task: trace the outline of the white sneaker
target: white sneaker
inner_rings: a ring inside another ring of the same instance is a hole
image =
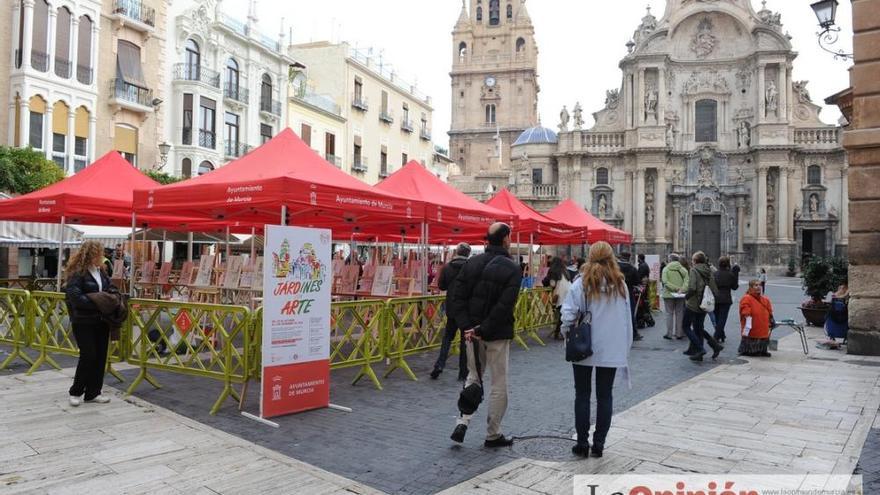
[[[73,395],[69,396],[69,404],[73,407],[77,407],[81,405],[82,403],[82,397],[80,396],[71,396]]]
[[[92,403],[105,404],[110,402],[111,401],[110,397],[101,394],[89,400],[85,400],[86,403]]]

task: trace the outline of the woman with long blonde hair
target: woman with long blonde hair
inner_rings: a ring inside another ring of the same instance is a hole
[[[610,245],[604,241],[591,245],[588,261],[582,267],[580,277],[574,281],[561,310],[563,332],[567,335],[572,326],[576,324],[581,316],[589,315],[592,327],[592,357],[573,363],[575,390],[575,418],[577,434],[577,444],[571,449],[574,454],[587,458],[591,449],[589,441],[591,381],[594,367],[596,378],[597,414],[596,427],[593,435],[592,454],[596,457],[602,457],[607,434],[610,428],[613,408],[612,389],[617,370],[621,368],[628,381],[628,359],[633,340],[629,296],[629,291]]]
[[[104,269],[104,248],[98,241],[85,241],[77,252],[71,257],[66,266],[69,279],[65,288],[67,304],[74,336],[79,349],[79,358],[73,384],[69,391],[69,403],[75,407],[84,402],[104,404],[110,401],[109,397],[101,395],[110,335],[108,323],[104,321],[96,304],[89,298],[88,294],[99,292],[115,292]]]

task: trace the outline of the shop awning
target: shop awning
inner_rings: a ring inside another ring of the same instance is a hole
[[[44,248],[57,249],[61,238],[62,227],[58,224],[23,222],[0,221],[0,247],[37,248]],[[78,246],[83,240],[80,232],[72,227],[64,227],[64,245],[68,247],[73,246]]]
[[[605,223],[595,217],[572,200],[565,200],[552,210],[546,214],[547,217],[566,224],[586,228],[588,231],[588,243],[593,243],[603,241],[613,244],[632,244],[632,235]]]
[[[536,211],[524,203],[508,190],[504,188],[485,204],[516,215],[517,219],[515,227],[516,232],[524,234],[521,240],[529,240],[537,244],[550,245],[560,245],[583,244],[587,242],[587,230],[582,227],[571,226],[550,218]]]

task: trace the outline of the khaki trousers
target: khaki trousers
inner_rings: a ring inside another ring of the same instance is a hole
[[[666,335],[672,338],[680,338],[684,336],[683,323],[685,303],[685,299],[681,298],[670,298],[666,299],[663,299],[665,307],[667,332]]]
[[[501,423],[508,404],[507,378],[508,374],[509,352],[511,340],[501,340],[488,342],[480,340],[475,342],[479,353],[479,360],[483,374],[484,401],[488,399],[487,440],[493,440],[502,436],[501,429]],[[468,375],[465,386],[479,382],[474,351],[474,345],[467,344],[467,353]],[[473,415],[461,415],[457,423],[468,425]],[[487,373],[491,378],[488,396],[486,396],[486,379]]]

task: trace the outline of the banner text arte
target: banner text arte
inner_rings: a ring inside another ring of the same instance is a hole
[[[298,281],[284,282],[279,282],[272,293],[276,296],[294,296],[285,302],[280,311],[281,315],[290,315],[307,314],[311,311],[314,300],[301,297],[308,294],[317,293],[321,291],[322,280],[315,280],[303,282]]]

